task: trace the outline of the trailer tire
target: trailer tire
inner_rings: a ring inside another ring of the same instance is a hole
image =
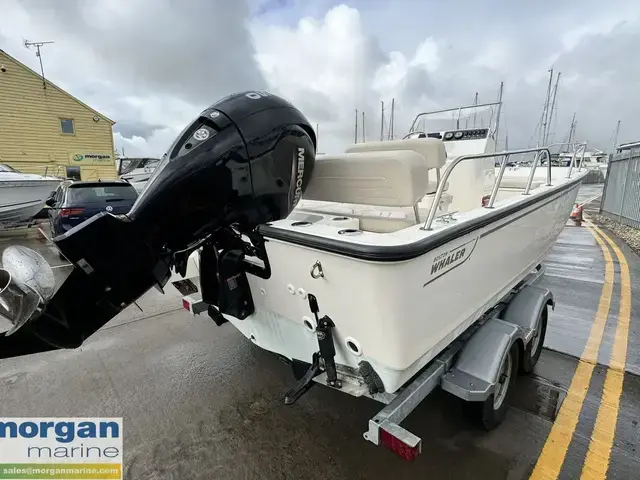
[[[548,318],[548,307],[546,304],[541,311],[540,317],[538,323],[536,335],[531,340],[525,348],[520,368],[521,373],[527,374],[532,372],[539,359],[543,346],[546,333]]]
[[[503,387],[507,390],[500,390],[500,384],[497,385],[497,390],[484,401],[476,404],[480,411],[480,421],[482,425],[486,430],[490,430],[498,426],[504,420],[509,406],[509,402],[517,376],[519,355],[519,346],[514,342],[505,358],[501,370],[500,376],[507,375],[506,382]],[[498,400],[495,399],[498,395]]]

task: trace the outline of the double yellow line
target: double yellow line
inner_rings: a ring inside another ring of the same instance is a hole
[[[594,368],[597,363],[599,350],[610,308],[614,282],[614,265],[610,249],[615,253],[620,269],[620,304],[613,348],[595,424],[581,474],[581,479],[606,479],[617,421],[624,376],[631,311],[631,284],[628,264],[624,255],[618,247],[607,235],[594,225],[587,223],[588,228],[601,248],[605,259],[605,278],[596,315],[585,347],[578,364],[565,399],[550,432],[530,478],[534,480],[544,480],[557,479],[563,464],[577,425],[582,406],[588,390]]]

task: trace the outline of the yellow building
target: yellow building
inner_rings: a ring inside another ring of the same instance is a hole
[[[114,122],[47,80],[43,83],[43,77],[0,49],[0,163],[7,164],[22,172],[53,175],[91,180],[117,178],[112,127]]]

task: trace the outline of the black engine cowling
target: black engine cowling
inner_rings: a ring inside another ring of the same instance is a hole
[[[313,171],[316,141],[312,127],[303,115],[286,100],[266,92],[242,92],[225,97],[205,110],[183,130],[168,150],[129,213],[121,216],[101,213],[53,240],[56,246],[76,267],[38,317],[34,317],[12,336],[0,338],[0,358],[59,348],[74,348],[154,285],[163,286],[170,276],[172,267],[182,270],[190,252],[205,244],[229,258],[245,254],[264,255],[261,240],[254,230],[260,224],[287,217],[299,200]],[[232,305],[232,310],[245,317],[248,311],[240,305]],[[252,273],[268,276],[268,259],[264,258],[265,269]],[[248,234],[253,240],[251,245],[240,240],[240,234]],[[232,263],[221,260],[219,268]]]

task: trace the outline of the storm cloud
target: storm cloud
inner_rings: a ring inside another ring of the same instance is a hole
[[[248,89],[266,89],[282,95],[297,105],[320,130],[320,149],[325,152],[340,151],[353,140],[355,109],[366,112],[367,139],[380,136],[380,101],[384,101],[389,114],[391,99],[395,98],[395,135],[404,136],[416,112],[471,103],[477,91],[480,102],[495,101],[501,81],[505,84],[501,142],[508,130],[510,148],[530,145],[542,110],[550,67],[562,72],[552,136],[558,142],[565,137],[574,111],[578,119],[577,137],[600,149],[610,148],[616,120],[623,120],[619,141],[633,140],[640,68],[632,59],[640,47],[640,5],[636,1],[502,2],[450,2],[399,0],[309,1],[297,0],[118,0],[88,1],[4,0],[0,37],[0,47],[37,70],[36,56],[22,46],[23,39],[56,41],[44,47],[43,56],[47,77],[117,122],[114,140],[131,155],[161,155],[173,138],[200,110],[228,93]]]

